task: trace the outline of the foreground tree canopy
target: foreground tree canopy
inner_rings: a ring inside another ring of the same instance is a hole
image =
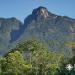
[[[48,49],[45,45],[38,41],[34,40],[30,40],[26,41],[20,44],[14,49],[13,49],[5,55],[6,56],[1,57],[0,62],[0,74],[3,75],[69,75],[69,73],[65,68],[65,64],[69,63],[68,62],[65,57],[63,53],[60,53],[52,52],[49,50]],[[74,72],[73,70],[72,75]]]

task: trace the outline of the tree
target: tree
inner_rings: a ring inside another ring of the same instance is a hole
[[[33,66],[38,69],[38,73],[40,73],[37,75],[47,75],[49,73],[53,75],[56,74],[58,68],[59,70],[60,66],[60,65],[63,58],[64,57],[63,54],[60,54],[48,51],[42,50],[37,52],[36,52],[35,56],[32,57],[34,57],[33,60]]]
[[[55,53],[48,50],[48,48],[41,43],[35,40],[30,40],[25,42],[22,44],[18,44],[20,45],[16,48],[20,50],[18,51],[25,52],[26,53],[27,51],[27,55],[29,52],[29,57],[30,63],[32,66],[32,71],[34,75],[48,75],[46,74],[50,71],[49,70],[53,71],[50,73],[54,74],[52,73],[56,73],[55,72],[59,66],[60,63],[63,57],[63,54]],[[50,65],[49,67],[47,66]]]
[[[27,64],[23,58],[22,54],[18,51],[14,51],[12,54],[12,52],[8,54],[5,58],[6,59],[2,66],[3,75],[23,75],[24,73],[24,75],[28,72],[26,71],[30,69],[30,65]]]

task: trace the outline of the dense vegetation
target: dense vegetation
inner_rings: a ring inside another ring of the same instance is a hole
[[[9,52],[2,57],[0,57],[0,75],[75,75],[74,69],[73,71],[72,69],[70,73],[66,68],[65,69],[66,64],[70,63],[74,64],[74,61],[71,61],[65,57],[64,53],[60,53],[52,52],[45,47],[44,44],[41,43],[41,42],[34,40],[31,40],[27,41],[23,42],[25,43],[20,44],[14,49]],[[75,59],[74,57],[70,59],[72,59]]]

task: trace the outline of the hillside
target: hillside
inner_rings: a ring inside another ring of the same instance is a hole
[[[55,51],[61,52],[63,51],[68,54],[72,54],[72,52],[71,48],[67,48],[65,45],[66,42],[74,42],[75,40],[75,19],[70,18],[66,16],[60,16],[52,13],[48,11],[48,9],[44,7],[41,6],[33,10],[33,12],[28,16],[24,19],[24,24],[20,21],[15,18],[5,19],[6,18],[1,18],[0,21],[0,41],[1,39],[0,45],[1,43],[0,52],[1,54],[7,52],[7,50],[8,48],[13,46],[13,48],[16,44],[25,40],[32,39],[37,39],[41,41],[47,45],[50,50]]]

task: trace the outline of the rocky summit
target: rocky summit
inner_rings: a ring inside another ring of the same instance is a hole
[[[41,16],[41,17],[45,18],[49,17],[49,13],[47,9],[44,7],[40,6],[39,8],[33,10],[32,14],[36,16],[37,17]]]

